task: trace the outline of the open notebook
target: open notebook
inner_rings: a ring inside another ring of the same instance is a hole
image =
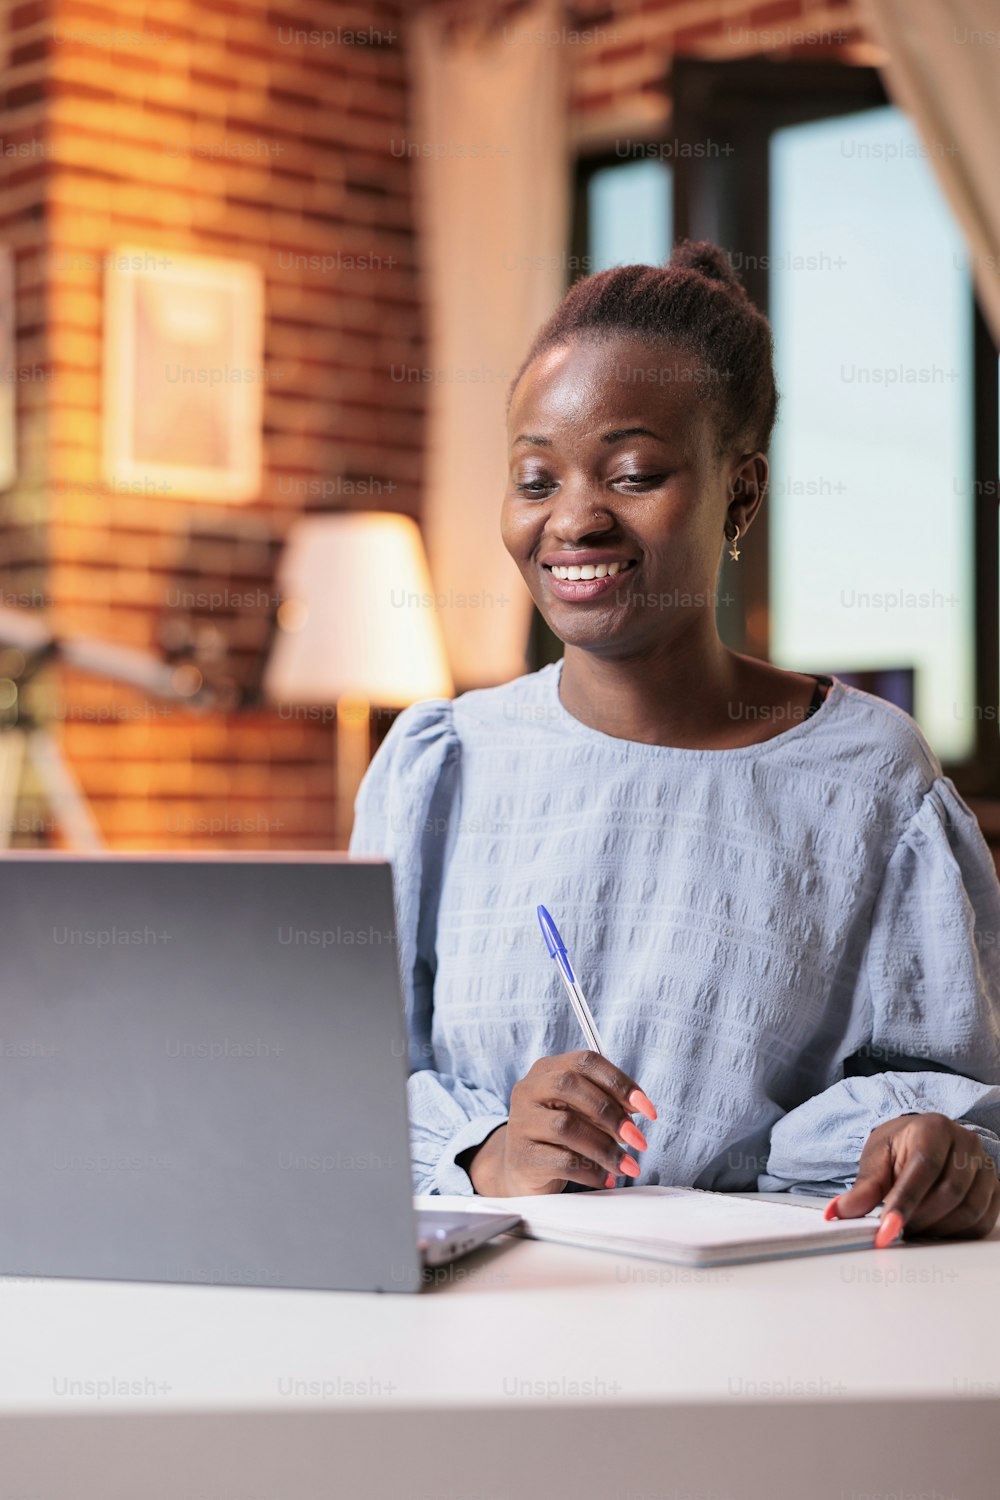
[[[472,1199],[459,1195],[420,1196],[416,1199],[419,1209],[481,1210],[520,1214],[523,1223],[511,1233],[614,1253],[697,1266],[706,1266],[778,1257],[871,1247],[878,1229],[878,1219],[870,1216],[853,1220],[826,1222],[816,1208],[686,1188],[644,1186],[554,1195]]]

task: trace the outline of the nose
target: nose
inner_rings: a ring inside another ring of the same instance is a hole
[[[546,530],[553,538],[565,543],[576,544],[595,536],[605,536],[616,529],[617,521],[608,504],[608,498],[599,490],[595,491],[590,485],[581,482],[576,484],[565,483],[559,489],[552,505]]]

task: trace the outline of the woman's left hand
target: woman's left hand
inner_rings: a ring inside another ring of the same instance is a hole
[[[992,1159],[976,1134],[940,1113],[909,1114],[884,1123],[871,1133],[861,1154],[858,1175],[852,1187],[828,1204],[824,1217],[844,1219],[865,1215],[885,1200],[875,1245],[879,1249],[894,1242],[902,1231],[937,1237],[980,1238],[991,1232],[1000,1213],[1000,1185]]]

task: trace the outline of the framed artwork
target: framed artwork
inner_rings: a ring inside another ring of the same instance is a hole
[[[103,449],[105,478],[133,492],[235,501],[251,499],[260,491],[263,393],[269,374],[263,363],[264,288],[258,267],[244,262],[176,254],[172,251],[119,247],[108,255],[105,276]]]
[[[0,491],[11,487],[16,477],[16,388],[17,384],[14,282],[14,256],[10,247],[0,245]]]

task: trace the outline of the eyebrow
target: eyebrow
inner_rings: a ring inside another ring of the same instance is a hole
[[[602,435],[601,442],[608,444],[613,444],[626,438],[636,436],[648,436],[659,442],[664,441],[660,435],[647,428],[639,426],[618,429]],[[515,438],[514,443],[525,443],[538,446],[552,447],[552,440],[539,435],[522,434]]]

